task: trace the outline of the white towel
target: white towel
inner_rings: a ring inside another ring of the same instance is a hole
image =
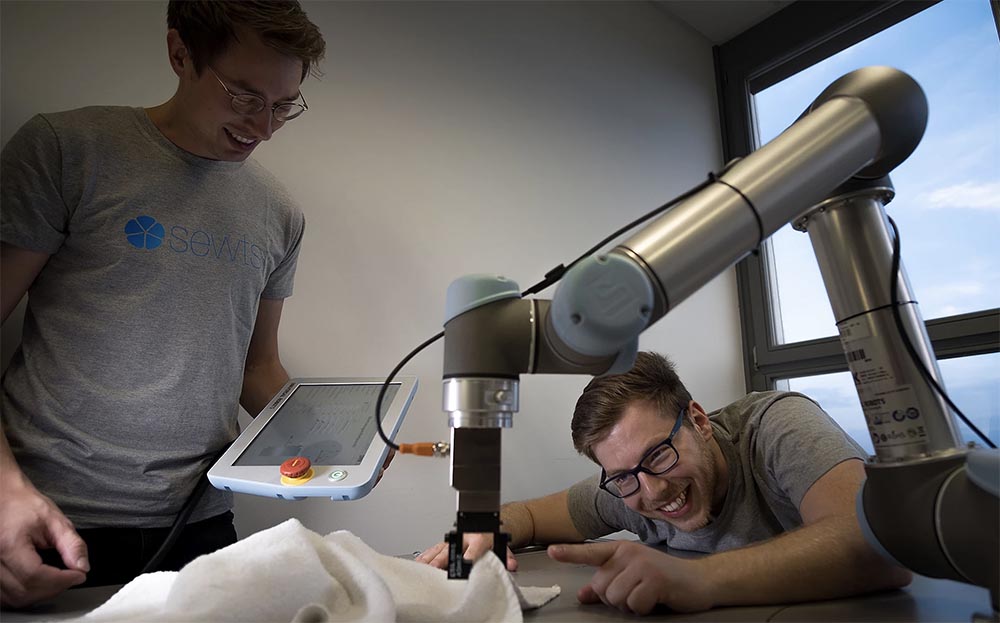
[[[103,605],[78,620],[82,623],[97,623],[138,620],[156,622],[205,621],[246,621],[311,623],[363,621],[491,622],[522,621],[522,610],[540,607],[560,594],[559,586],[519,588],[496,556],[484,556],[473,568],[468,580],[448,580],[446,572],[415,561],[378,554],[352,533],[338,530],[324,537],[305,528],[298,520],[293,519],[253,535],[219,551],[197,558],[178,572],[160,572],[141,575],[123,587]]]

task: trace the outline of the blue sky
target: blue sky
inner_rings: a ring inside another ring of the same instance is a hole
[[[946,0],[756,95],[756,105],[761,142],[766,142],[785,129],[828,84],[846,72],[868,65],[890,65],[911,74],[926,92],[930,111],[927,130],[915,153],[891,174],[897,196],[886,209],[900,227],[903,261],[925,320],[1000,306],[1000,55],[1000,41],[987,0]],[[785,342],[836,335],[834,321],[807,235],[786,227],[774,236]],[[941,369],[951,395],[962,409],[996,441],[1000,435],[1000,355],[992,354],[942,362]],[[795,380],[792,387],[817,398],[836,417],[842,414],[844,428],[855,428],[867,442],[864,421],[853,386],[846,374]]]

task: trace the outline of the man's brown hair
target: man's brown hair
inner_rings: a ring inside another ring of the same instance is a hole
[[[635,402],[649,402],[656,406],[661,415],[676,415],[692,401],[692,397],[679,378],[672,363],[661,355],[651,352],[640,352],[632,369],[624,374],[594,378],[586,387],[577,402],[571,425],[573,442],[576,450],[598,464],[592,447],[605,438],[620,419],[626,407]],[[685,425],[692,425],[686,417]]]
[[[264,44],[286,55],[300,59],[303,65],[302,80],[312,71],[318,76],[316,65],[325,54],[325,42],[318,28],[308,18],[297,0],[169,0],[167,11],[167,27],[177,30],[191,57],[197,73],[226,49],[231,41],[238,40],[236,27],[245,27],[258,35]]]

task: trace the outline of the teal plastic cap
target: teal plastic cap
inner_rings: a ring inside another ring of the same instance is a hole
[[[489,274],[473,274],[459,277],[448,286],[446,297],[445,324],[455,317],[473,309],[499,300],[511,298],[520,298],[520,289],[517,283],[502,276]]]

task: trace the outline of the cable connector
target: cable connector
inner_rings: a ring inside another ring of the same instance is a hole
[[[419,456],[423,456],[443,458],[449,456],[450,452],[450,444],[446,442],[441,441],[437,442],[421,442],[409,444],[405,443],[399,444],[399,454],[413,454]]]

